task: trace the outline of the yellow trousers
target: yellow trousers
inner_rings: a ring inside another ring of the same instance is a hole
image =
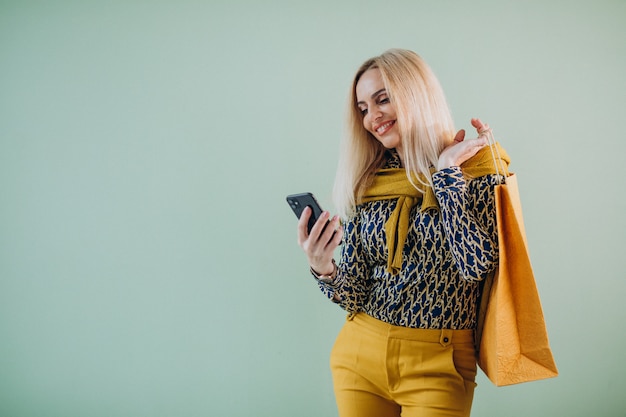
[[[449,330],[413,329],[391,325],[373,318],[362,312],[348,318],[338,336],[331,353],[331,367],[336,400],[340,417],[454,417],[469,416],[475,387],[476,363],[473,330]]]

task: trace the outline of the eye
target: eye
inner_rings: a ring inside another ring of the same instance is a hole
[[[378,104],[386,104],[390,103],[390,101],[389,97],[383,96],[385,97],[380,98],[378,102],[380,103]]]
[[[366,115],[368,111],[367,108],[359,108],[359,110],[362,116],[365,116]]]

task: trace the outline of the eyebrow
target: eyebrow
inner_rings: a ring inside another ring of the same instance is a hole
[[[371,97],[372,99],[384,93],[386,93],[386,88],[382,88],[371,95]],[[366,103],[363,101],[359,101],[356,103],[357,105],[364,104]]]

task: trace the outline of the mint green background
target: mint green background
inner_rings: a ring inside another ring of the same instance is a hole
[[[513,158],[512,169],[519,175],[528,239],[554,353],[562,375],[556,379],[498,389],[479,373],[473,416],[625,416],[625,275],[624,118],[626,111],[626,1],[327,1],[207,2],[186,0],[167,2],[0,1],[0,415],[13,417],[206,416],[336,416],[328,365],[329,351],[345,314],[322,297],[307,273],[306,261],[296,243],[295,218],[284,201],[285,194],[312,190],[328,209],[339,140],[343,131],[344,103],[353,72],[363,60],[393,46],[416,50],[431,64],[445,88],[458,128],[468,128],[471,116],[487,120]]]

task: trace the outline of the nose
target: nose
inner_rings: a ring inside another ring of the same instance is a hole
[[[368,115],[370,116],[371,120],[375,122],[380,120],[383,116],[383,115],[379,108],[378,107],[374,107],[372,108],[371,108]]]

